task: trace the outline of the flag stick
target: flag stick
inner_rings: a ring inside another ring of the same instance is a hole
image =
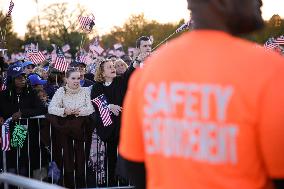
[[[84,37],[84,36],[83,34],[81,40],[80,45],[80,49],[79,47],[80,51],[85,40]]]
[[[155,49],[156,49],[165,42],[169,39],[174,35],[177,33],[175,32],[173,33],[161,42],[152,49],[153,52]]]

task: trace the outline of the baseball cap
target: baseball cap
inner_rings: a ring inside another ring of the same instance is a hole
[[[35,68],[35,64],[34,64],[30,61],[25,61],[23,64],[23,68],[27,67],[29,65],[33,65]]]
[[[86,68],[86,64],[83,62],[77,61],[73,61],[70,65],[70,67],[78,67],[80,65],[84,65]]]
[[[30,82],[30,83],[32,86],[37,85],[45,85],[47,82],[47,80],[43,80],[39,75],[35,74],[31,74],[28,78]]]
[[[49,71],[49,66],[44,66],[43,69],[46,73],[47,72]]]
[[[12,64],[8,67],[7,75],[8,77],[15,78],[23,74],[25,74],[23,68],[22,64],[21,62],[17,62]]]

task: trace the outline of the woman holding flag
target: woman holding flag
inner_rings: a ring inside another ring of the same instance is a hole
[[[135,62],[131,65],[129,67],[125,73],[118,77],[116,71],[114,62],[108,59],[100,62],[96,68],[95,79],[96,83],[92,87],[91,97],[94,107],[96,111],[97,120],[96,125],[97,132],[100,138],[107,143],[108,173],[109,182],[108,182],[110,186],[115,186],[116,182],[115,175],[115,170],[117,158],[117,149],[119,137],[120,125],[121,114],[123,101],[127,88],[128,81],[131,75],[135,69],[139,67],[139,63]]]

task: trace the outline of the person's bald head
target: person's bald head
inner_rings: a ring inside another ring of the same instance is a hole
[[[223,30],[228,32],[232,34],[239,34],[251,32],[261,28],[264,23],[261,14],[260,8],[262,5],[262,0],[188,0],[188,9],[191,10],[196,29],[212,29]]]

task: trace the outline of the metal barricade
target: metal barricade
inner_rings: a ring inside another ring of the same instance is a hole
[[[12,174],[8,173],[3,173],[1,174],[0,175],[0,183],[4,183],[7,189],[9,185],[17,186],[21,188],[36,189],[63,189],[63,187],[46,183],[31,179],[25,177]]]
[[[13,152],[16,157],[16,161],[11,168],[10,151],[6,152],[2,151],[3,171],[4,173],[0,175],[0,181],[3,181],[8,176],[9,183],[12,177],[9,173],[15,173],[13,174],[24,176],[28,178],[32,178],[37,180],[41,183],[46,182],[53,184],[59,184],[64,186],[64,179],[62,180],[66,173],[65,170],[64,163],[62,163],[62,167],[53,167],[55,161],[54,152],[56,144],[53,142],[55,129],[47,121],[44,116],[38,116],[32,118],[20,120],[21,125],[26,125],[28,132],[24,148],[20,149],[20,148],[13,149]],[[117,178],[115,184],[110,185],[110,180],[108,171],[109,159],[113,158],[106,157],[107,145],[103,141],[99,141],[98,137],[92,140],[98,140],[96,141],[97,148],[91,147],[93,151],[92,156],[96,163],[91,166],[89,156],[84,161],[84,188],[135,188],[129,184],[130,182],[121,178]],[[76,168],[73,171],[73,177],[76,189]],[[60,171],[61,179],[56,183],[58,173],[58,169]],[[100,149],[99,145],[105,146],[104,155]],[[63,160],[65,154],[61,148],[61,157]],[[84,141],[83,147],[86,154],[86,142]],[[73,139],[73,149],[74,151],[76,141]],[[74,165],[77,160],[74,154]],[[21,187],[27,187],[26,186],[19,186]],[[94,150],[98,150],[95,153]],[[104,171],[103,173],[98,171]],[[100,163],[103,162],[103,165]]]

